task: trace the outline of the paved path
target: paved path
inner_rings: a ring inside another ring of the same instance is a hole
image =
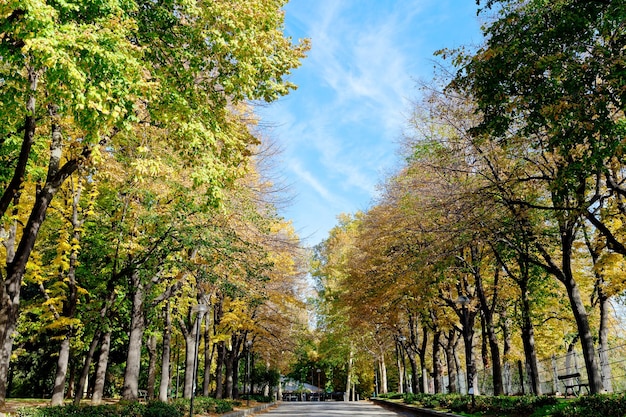
[[[339,402],[330,401],[326,402],[281,402],[278,407],[259,415],[266,416],[314,417],[326,417],[347,416],[354,417],[401,416],[408,417],[416,414],[396,412],[389,410],[368,401],[350,402]]]

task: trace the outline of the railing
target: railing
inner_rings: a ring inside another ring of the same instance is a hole
[[[564,383],[559,377],[580,373],[580,384],[587,383],[588,378],[582,354],[575,349],[564,355],[543,359],[538,362],[540,387],[543,394],[552,395],[559,393],[564,395]],[[596,350],[604,389],[608,392],[626,392],[626,344],[603,350]],[[505,363],[503,367],[503,378],[505,394],[511,395],[526,394],[533,392],[530,385],[529,372],[526,366],[521,366],[521,362]],[[493,389],[491,369],[478,369],[477,374],[477,380],[479,392],[484,395],[493,395]],[[465,392],[465,376],[462,371],[459,375],[459,386],[461,392]]]

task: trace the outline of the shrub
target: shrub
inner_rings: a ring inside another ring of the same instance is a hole
[[[592,395],[571,400],[564,408],[554,414],[560,417],[597,417],[620,416],[626,416],[626,398],[624,394],[614,394],[612,395]]]
[[[136,401],[130,402],[120,403],[121,408],[122,406],[121,414],[117,414],[126,417],[142,417],[145,412],[145,405]]]
[[[183,413],[174,406],[173,405],[158,401],[152,401],[147,404],[145,412],[143,417],[182,417]]]
[[[527,416],[532,414],[535,409],[543,406],[556,404],[557,400],[553,397],[543,396],[524,396],[518,397],[496,396],[475,396],[473,405],[471,396],[462,396],[453,401],[449,408],[453,411],[462,412],[477,412],[497,414],[507,414],[519,416]]]
[[[273,397],[269,396],[266,396],[258,394],[254,394],[249,396],[250,400],[254,400],[261,403],[268,403],[273,401]],[[247,399],[249,397],[245,395],[241,397],[243,398],[241,399]],[[237,405],[234,400],[233,404]]]
[[[83,417],[98,417],[141,416],[141,414],[122,414],[121,407],[113,405],[85,406],[65,405],[67,406],[43,407],[28,407],[19,410],[17,414],[20,417],[62,417],[66,416]]]
[[[136,402],[121,402],[116,405],[84,406],[78,406],[70,405],[55,407],[28,407],[18,410],[17,417],[63,417],[67,416],[78,417],[181,417],[189,412],[190,400],[182,399],[176,399],[170,404],[158,401],[151,401],[146,404]],[[208,397],[196,397],[194,400],[194,413],[201,414],[206,414],[214,412],[223,413],[233,410],[232,402],[225,400],[218,400]]]
[[[190,400],[182,398],[178,398],[173,400],[170,404],[182,414],[186,414],[189,412]]]
[[[229,401],[223,400],[216,400],[215,411],[219,414],[229,412],[233,410],[233,406],[232,405]]]
[[[215,411],[216,403],[217,401],[221,401],[210,397],[199,396],[194,398],[194,414],[206,414]]]

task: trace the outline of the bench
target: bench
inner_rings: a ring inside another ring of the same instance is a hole
[[[138,392],[138,398],[144,400],[144,401],[147,400],[147,390],[139,389]]]
[[[581,388],[585,388],[589,395],[589,383],[580,383],[580,373],[576,372],[571,374],[561,375],[557,377],[563,383],[565,390],[564,396],[567,397],[569,392],[576,396],[580,395]]]

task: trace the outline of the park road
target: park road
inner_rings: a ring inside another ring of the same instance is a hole
[[[294,417],[338,417],[342,416],[359,417],[371,417],[386,416],[390,417],[394,416],[409,417],[417,415],[409,412],[398,412],[387,409],[368,401],[348,402],[340,402],[331,401],[327,402],[281,402],[277,407],[257,415],[271,417],[275,416]]]

